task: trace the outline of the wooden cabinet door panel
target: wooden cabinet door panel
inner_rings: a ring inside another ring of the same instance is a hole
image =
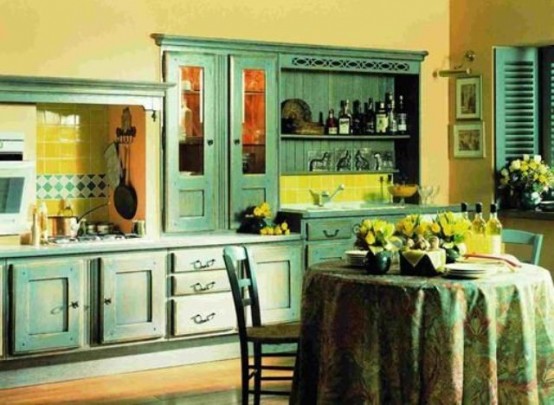
[[[254,259],[256,263],[256,274],[263,322],[268,323],[295,320],[299,318],[303,269],[301,262],[301,245],[291,245],[289,246],[257,246],[253,247]]]
[[[344,241],[328,242],[321,242],[308,245],[306,253],[307,257],[307,267],[319,262],[329,260],[338,260],[343,258],[345,251],[354,249],[352,241]]]
[[[76,348],[82,346],[83,304],[82,299],[83,295],[82,284],[84,268],[83,260],[68,260],[19,261],[11,263],[13,298],[13,353],[18,354],[55,349]]]
[[[211,294],[175,298],[172,300],[173,318],[173,335],[177,336],[197,334],[234,329],[236,325],[236,316],[232,296],[230,292],[223,292]]]
[[[154,254],[129,255],[121,257],[104,257],[100,259],[101,278],[100,293],[100,310],[102,330],[100,339],[104,343],[148,339],[162,337],[165,333],[165,253],[156,253]]]

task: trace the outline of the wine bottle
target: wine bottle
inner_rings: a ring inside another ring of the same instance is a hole
[[[497,255],[502,253],[501,244],[502,246],[502,241],[501,237],[502,233],[502,224],[498,218],[497,211],[497,207],[495,203],[490,204],[490,212],[488,220],[486,224],[486,231],[487,243],[491,254],[495,254]]]
[[[387,130],[388,126],[388,117],[386,113],[385,107],[385,103],[383,101],[379,101],[377,109],[375,115],[376,116],[375,121],[375,133],[378,134],[385,134]]]
[[[482,202],[475,203],[475,213],[474,217],[472,221],[472,250],[477,253],[488,253],[489,248],[488,248],[486,239],[485,235],[486,231],[486,222],[483,217],[482,208]]]
[[[351,133],[355,135],[359,135],[362,134],[362,112],[360,108],[360,101],[356,99],[353,103],[352,124]]]
[[[331,135],[337,135],[338,133],[338,124],[337,120],[334,115],[334,109],[330,109],[329,112],[326,122],[325,126],[325,130],[326,134]]]
[[[465,202],[461,202],[460,207],[461,205],[461,214],[462,218],[470,220],[469,219],[468,208],[468,204]]]
[[[398,99],[397,114],[397,124],[398,134],[402,135],[407,134],[407,114],[405,109],[404,100],[402,95],[399,95]]]
[[[372,98],[368,98],[367,108],[365,114],[366,115],[365,120],[365,134],[375,134],[375,116],[374,103]]]
[[[395,109],[395,104],[393,96],[389,93],[387,93],[387,100],[385,106],[387,116],[388,120],[388,125],[386,131],[388,134],[395,135],[398,130],[397,119]]]
[[[341,110],[338,119],[338,133],[342,135],[350,135],[351,133],[352,121],[352,117],[349,111],[349,100],[341,101]]]

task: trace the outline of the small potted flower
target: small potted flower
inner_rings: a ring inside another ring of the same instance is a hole
[[[430,229],[431,233],[439,239],[440,246],[446,250],[447,260],[448,263],[454,262],[458,257],[466,252],[466,248],[465,244],[466,238],[471,234],[471,224],[470,220],[460,215],[457,215],[449,211],[447,212],[439,213],[433,221],[429,229]]]
[[[257,234],[261,232],[260,231],[268,226],[268,221],[272,215],[271,209],[269,203],[264,202],[256,206],[250,207],[244,212],[242,220],[238,232],[243,233],[253,233]]]
[[[499,172],[499,187],[503,192],[503,201],[506,206],[525,210],[534,209],[541,201],[541,195],[549,191],[549,189],[554,188],[554,174],[547,164],[544,163],[540,155],[523,155],[522,159],[514,159],[507,163]]]
[[[365,263],[367,272],[373,274],[385,274],[390,268],[392,260],[392,252],[398,250],[402,243],[400,239],[395,236],[395,227],[393,223],[378,219],[365,219],[357,226],[356,233],[356,237],[355,246],[359,249],[367,252]]]

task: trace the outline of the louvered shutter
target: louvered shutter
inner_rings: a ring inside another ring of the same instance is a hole
[[[554,46],[540,48],[541,80],[541,91],[542,95],[541,110],[541,133],[543,134],[542,147],[543,159],[552,167],[554,163],[554,96],[553,92],[554,86]]]
[[[495,52],[495,114],[496,168],[500,169],[506,162],[515,158],[519,158],[524,154],[534,155],[539,152],[539,124],[538,107],[539,103],[538,84],[538,53],[537,48],[496,47]]]

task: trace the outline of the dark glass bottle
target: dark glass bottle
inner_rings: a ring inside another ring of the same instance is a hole
[[[468,208],[468,204],[465,202],[461,202],[460,207],[461,205],[461,215],[464,219],[468,219],[469,221]]]
[[[362,130],[362,119],[363,115],[360,106],[360,101],[356,99],[353,103],[352,124],[351,133],[355,135],[359,135],[363,133]]]
[[[341,110],[339,114],[338,121],[338,133],[342,135],[350,135],[352,128],[352,117],[349,111],[349,100],[341,101]]]
[[[338,133],[338,122],[334,115],[334,110],[330,108],[329,113],[325,125],[325,133],[329,135],[337,135]]]
[[[375,134],[375,113],[373,99],[369,98],[367,104],[366,102],[367,107],[365,113],[365,129],[364,133],[367,134]]]
[[[407,114],[405,108],[403,95],[399,95],[398,99],[397,112],[397,124],[398,134],[399,134],[403,135],[408,133],[407,125]]]
[[[395,103],[392,94],[387,93],[387,99],[385,104],[386,112],[388,119],[388,124],[386,132],[392,135],[396,134],[398,130],[397,120],[395,108]]]
[[[388,118],[385,107],[385,103],[383,101],[379,101],[377,109],[375,115],[376,116],[375,123],[375,133],[378,134],[386,134],[386,133],[388,126]]]

